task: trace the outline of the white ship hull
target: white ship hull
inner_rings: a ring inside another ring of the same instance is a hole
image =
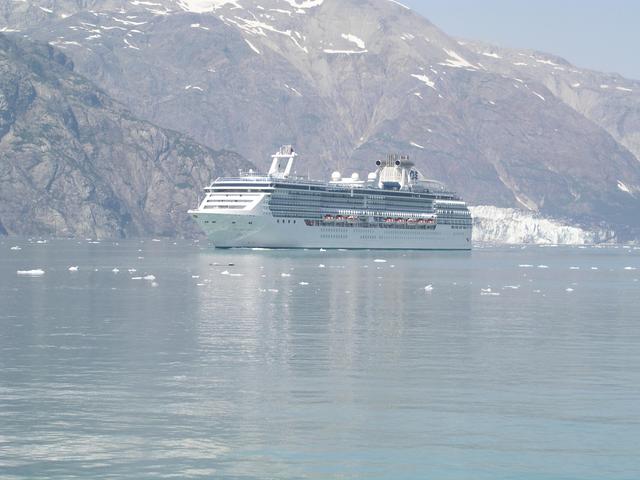
[[[459,229],[451,225],[439,225],[432,230],[368,228],[353,226],[308,226],[301,220],[280,222],[275,217],[259,215],[209,213],[200,211],[191,211],[192,215],[196,213],[199,224],[215,247],[220,248],[294,248],[357,249],[402,249],[425,250],[471,250],[471,229]]]

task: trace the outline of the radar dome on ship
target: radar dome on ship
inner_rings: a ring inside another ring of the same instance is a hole
[[[377,176],[376,172],[370,172],[368,175],[368,180],[371,181],[375,181],[377,177]]]
[[[340,181],[341,179],[341,173],[337,171],[334,171],[331,176],[332,181]]]
[[[357,172],[353,172],[355,173],[352,173],[351,178],[352,181],[359,181],[360,178],[358,173]]]

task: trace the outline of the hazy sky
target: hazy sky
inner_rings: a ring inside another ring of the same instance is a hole
[[[640,1],[634,0],[400,0],[422,14],[447,33],[455,36],[487,41],[501,46],[530,48],[558,55],[579,66],[609,72],[616,72],[630,78],[640,79]]]

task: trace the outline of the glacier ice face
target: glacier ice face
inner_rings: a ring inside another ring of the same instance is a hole
[[[616,240],[613,232],[602,230],[590,230],[577,226],[569,225],[558,220],[543,217],[534,213],[512,208],[504,208],[484,205],[469,207],[473,217],[473,242],[488,243],[517,244],[529,243],[534,244],[556,244],[581,245]]]

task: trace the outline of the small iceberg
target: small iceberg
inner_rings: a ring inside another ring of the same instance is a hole
[[[386,263],[387,261],[388,260],[382,259],[374,259],[374,263]]]
[[[572,266],[571,265],[570,270],[578,270],[581,268],[578,266]]]
[[[230,272],[227,270],[223,271],[222,270],[221,275],[230,275]]]
[[[154,275],[150,274],[151,275],[147,275],[143,277],[144,280],[148,280],[153,281],[157,278]]]
[[[45,271],[41,269],[34,269],[30,270],[17,270],[17,275],[26,276],[41,276],[45,274]]]
[[[120,270],[116,267],[117,268],[113,268],[112,271],[115,274],[119,273]]]
[[[72,272],[76,272],[80,269],[79,268],[78,266],[70,266],[68,269],[68,271]]]
[[[546,265],[538,265],[537,268],[543,269],[547,269],[550,268]]]
[[[569,287],[564,290],[567,292],[573,292],[574,290],[573,288]]]
[[[627,266],[623,268],[625,269],[623,270],[636,270],[636,267],[629,266]]]
[[[310,284],[307,282],[301,281],[300,283],[299,281],[299,285],[305,286]]]
[[[286,273],[281,273],[281,277],[290,277],[291,275],[292,274]]]
[[[425,292],[431,292],[433,291],[433,287],[432,284],[429,284],[425,286],[424,289]]]
[[[324,264],[320,264],[319,263],[318,268],[326,268]]]
[[[23,249],[19,246],[13,246],[9,249],[13,251],[19,251]]]
[[[493,292],[491,288],[492,287],[489,287],[485,289],[481,289],[481,295],[484,296],[500,296],[500,293],[498,292]]]
[[[534,266],[530,264],[519,264],[521,265],[517,265],[521,268],[531,268]]]
[[[509,289],[516,290],[520,288],[520,285],[506,285],[502,287],[504,288],[502,289]]]

